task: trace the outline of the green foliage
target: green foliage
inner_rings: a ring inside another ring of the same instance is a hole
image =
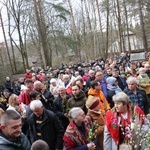
[[[60,12],[64,14],[68,14],[69,16],[70,12],[69,11],[59,4],[52,4],[53,8],[58,12]]]
[[[60,14],[56,15],[56,16],[61,18],[65,20],[65,22],[67,22],[67,18],[62,14]]]

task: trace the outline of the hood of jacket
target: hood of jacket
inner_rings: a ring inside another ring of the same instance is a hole
[[[5,135],[4,136],[2,132],[0,132],[0,149],[4,150],[4,149],[19,150],[30,150],[30,144],[26,136],[22,133],[21,133],[20,137],[17,137],[19,138],[15,140],[17,141],[12,141],[6,138]]]

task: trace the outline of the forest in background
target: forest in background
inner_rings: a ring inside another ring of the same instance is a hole
[[[21,68],[24,70],[34,64],[40,64],[44,69],[48,66],[58,66],[63,62],[65,63],[71,61],[76,63],[79,62],[93,60],[98,57],[102,57],[107,58],[111,52],[108,52],[109,47],[118,39],[119,43],[119,53],[124,52],[131,52],[131,44],[129,38],[130,30],[143,42],[143,51],[148,52],[148,44],[150,41],[150,0],[76,0],[6,0],[1,0],[0,25],[4,35],[4,42],[0,46],[0,65],[5,68],[9,67],[12,73],[16,73]],[[125,47],[124,38],[124,34],[125,32],[128,40],[128,48]],[[5,18],[3,12],[5,9]]]

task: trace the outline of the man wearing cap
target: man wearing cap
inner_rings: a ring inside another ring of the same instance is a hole
[[[103,139],[104,123],[104,118],[99,108],[100,108],[100,99],[97,97],[93,96],[89,96],[86,102],[86,106],[88,110],[88,112],[86,116],[87,119],[90,119],[94,122],[92,123],[97,123],[99,125],[97,129],[96,128],[95,132],[97,135],[97,141],[98,143],[96,145],[96,149],[99,150],[99,149],[103,150]]]

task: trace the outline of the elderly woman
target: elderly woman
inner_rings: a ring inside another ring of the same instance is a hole
[[[71,119],[71,120],[67,128],[63,138],[64,142],[64,147],[65,145],[66,150],[94,150],[95,148],[95,144],[91,142],[89,144],[88,137],[88,123],[85,119],[85,115],[83,110],[82,109],[78,107],[74,107],[69,111],[69,115]]]
[[[142,123],[143,121],[144,116],[145,116],[143,111],[137,106],[130,106],[129,103],[129,99],[127,95],[124,92],[120,92],[113,96],[114,106],[115,107],[111,110],[107,112],[105,120],[104,139],[104,150],[117,150],[122,143],[129,143],[131,139],[131,125],[135,120],[138,121],[139,119],[139,123]]]

